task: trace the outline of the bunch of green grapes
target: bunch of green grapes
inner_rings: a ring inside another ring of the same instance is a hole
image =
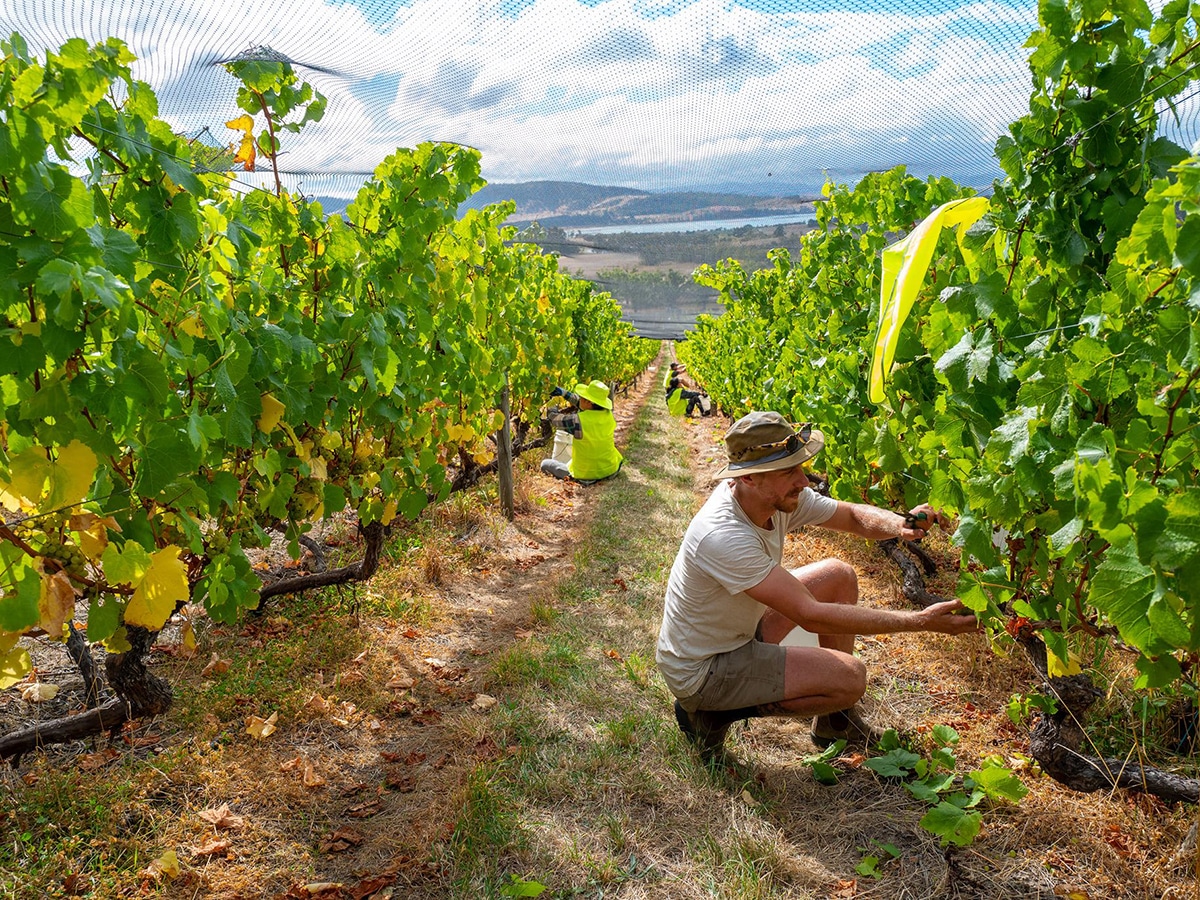
[[[205,538],[205,543],[208,557],[218,556],[224,553],[227,549],[229,545],[229,532],[224,528],[218,527],[208,534]]]
[[[69,540],[69,511],[57,511],[27,518],[13,527],[14,533],[45,559],[54,561],[51,570],[60,569],[80,579],[87,578],[86,559],[80,547]]]

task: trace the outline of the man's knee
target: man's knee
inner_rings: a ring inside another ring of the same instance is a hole
[[[840,679],[836,687],[835,692],[844,709],[859,701],[866,692],[867,674],[866,666],[860,659],[846,655],[843,662],[844,670],[844,677]]]
[[[830,562],[834,570],[833,576],[842,587],[838,593],[847,597],[840,602],[857,603],[859,592],[857,573],[853,566],[840,559],[831,559]]]
[[[820,601],[853,604],[857,603],[859,595],[857,574],[854,567],[840,559],[829,558],[790,571],[791,574],[804,584]]]

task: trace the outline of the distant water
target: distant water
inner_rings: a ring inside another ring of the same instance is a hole
[[[776,215],[735,219],[637,224],[585,227],[571,227],[564,229],[568,235],[575,234],[657,233],[677,233],[716,230],[735,230],[746,226],[761,227],[805,223],[815,217],[815,213],[802,211]]]

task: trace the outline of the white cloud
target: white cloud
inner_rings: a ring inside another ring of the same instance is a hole
[[[369,170],[397,146],[430,139],[455,140],[481,149],[488,180],[568,179],[662,187],[762,181],[769,171],[777,184],[820,180],[821,170],[857,171],[890,159],[933,161],[942,153],[949,175],[969,155],[974,169],[986,164],[994,138],[1027,107],[1028,81],[1020,45],[1036,14],[1003,4],[943,2],[937,14],[829,12],[763,14],[718,0],[648,5],[644,0],[608,0],[590,8],[574,0],[538,0],[513,18],[500,15],[500,2],[413,0],[389,19],[373,21],[354,3],[323,4],[317,0],[162,0],[153,5],[116,0],[0,0],[0,28],[22,30],[31,44],[58,45],[62,23],[92,41],[113,34],[124,38],[140,58],[135,73],[159,90],[164,115],[178,128],[208,127],[223,138],[223,121],[234,116],[233,82],[216,63],[258,44],[340,75],[305,73],[331,100],[325,120],[286,144],[285,167],[324,172]],[[996,26],[1015,36],[1003,47],[985,39]]]

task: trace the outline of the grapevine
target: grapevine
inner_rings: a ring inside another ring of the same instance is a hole
[[[0,179],[0,398],[0,505],[8,510],[0,527],[0,687],[27,674],[31,660],[17,640],[29,631],[67,639],[78,599],[88,600],[87,635],[135,667],[153,636],[185,600],[201,601],[214,620],[228,622],[259,603],[260,581],[247,556],[281,526],[294,548],[316,520],[350,510],[371,534],[447,495],[452,467],[479,465],[492,458],[487,439],[503,423],[497,399],[508,377],[517,421],[530,417],[554,385],[582,376],[580,348],[589,348],[587,378],[626,379],[656,352],[657,344],[632,337],[612,298],[558,272],[555,259],[513,241],[509,203],[457,215],[460,204],[483,184],[477,152],[451,144],[424,144],[389,155],[340,218],[281,188],[240,193],[230,175],[205,169],[158,115],[154,93],[130,74],[131,53],[115,38],[92,47],[76,38],[39,62],[14,34],[2,51],[0,149],[6,175]],[[321,118],[326,101],[284,63],[253,59],[228,64],[240,87],[229,126],[241,143],[232,160],[246,168],[275,161],[287,134]]]
[[[854,190],[829,185],[815,232],[802,240],[797,259],[779,249],[771,269],[747,275],[730,262],[697,274],[720,292],[728,310],[721,318],[702,320],[679,354],[728,412],[763,406],[831,429],[826,455],[835,494],[898,507],[926,499],[958,517],[953,540],[962,549],[958,594],[1000,642],[1014,619],[1034,623],[1048,653],[1042,675],[1053,680],[1079,671],[1072,647],[1084,636],[1133,652],[1137,689],[1194,692],[1200,645],[1200,486],[1197,480],[1200,322],[1200,158],[1158,135],[1159,110],[1195,91],[1200,75],[1200,14],[1194,4],[1169,3],[1156,18],[1143,2],[1110,9],[1072,2],[1041,6],[1041,27],[1028,41],[1034,88],[1029,109],[995,148],[1006,177],[996,184],[987,214],[966,236],[963,249],[947,235],[937,245],[921,296],[904,331],[882,405],[868,403],[866,385],[879,291],[878,252],[940,204],[969,193],[937,178],[922,182],[899,170],[865,178]]]

